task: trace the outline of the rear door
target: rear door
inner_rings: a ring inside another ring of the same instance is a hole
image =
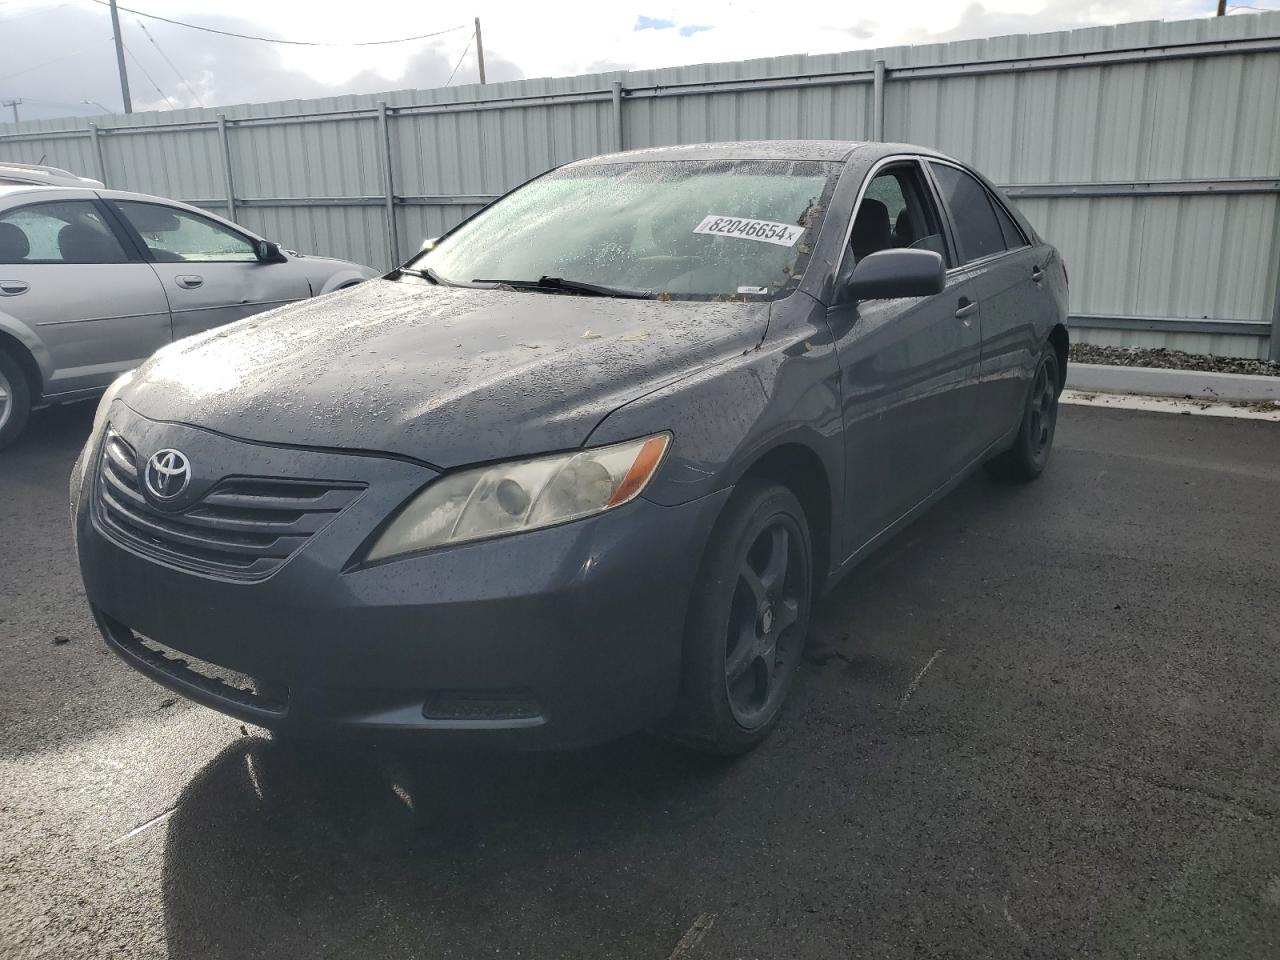
[[[0,310],[30,328],[48,349],[56,369],[44,388],[45,397],[104,387],[120,373],[132,368],[172,339],[168,303],[154,271],[124,237],[115,231],[100,202],[80,192],[0,210]]]
[[[213,219],[168,204],[129,200],[109,201],[144,248],[164,288],[173,318],[174,340],[309,296],[311,291],[304,275],[287,263],[263,263],[258,261],[253,239]]]
[[[1031,245],[1001,203],[971,172],[946,161],[930,161],[930,167],[949,215],[960,253],[973,277],[975,297],[979,304],[982,339],[978,434],[986,445],[996,440],[1017,424],[1040,350],[1036,323],[1048,295],[1043,288],[1045,260],[1042,250]]]
[[[846,450],[846,546],[852,554],[951,479],[967,461],[976,414],[980,338],[971,276],[958,266],[933,190],[918,159],[889,160],[873,170],[854,216],[840,274],[846,277],[861,256],[893,247],[935,250],[948,264],[945,291],[933,297],[834,303],[827,311],[840,362]]]

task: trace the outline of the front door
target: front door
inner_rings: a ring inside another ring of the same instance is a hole
[[[259,262],[252,239],[210,218],[165,204],[118,200],[111,203],[137,233],[153,260],[152,265],[165,290],[173,317],[174,339],[185,337],[278,306],[308,297],[311,291],[304,276],[287,263],[273,264]]]
[[[46,397],[103,387],[122,372],[131,369],[172,338],[167,300],[151,266],[131,256],[95,201],[84,198],[29,203],[0,212],[0,311],[29,328],[46,347],[56,368],[42,390]]]
[[[880,168],[868,185],[855,216],[842,273],[850,272],[859,257],[894,247],[935,250],[948,261],[945,290],[934,297],[835,303],[827,312],[841,367],[846,459],[846,553],[855,553],[950,479],[967,463],[976,416],[981,334],[971,274],[955,263],[933,192],[917,161],[902,161]]]

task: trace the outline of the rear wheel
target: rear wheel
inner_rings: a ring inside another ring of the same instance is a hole
[[[1006,479],[1025,482],[1036,479],[1047,465],[1054,437],[1061,384],[1058,357],[1052,345],[1046,345],[1038,363],[1019,429],[1013,445],[1009,450],[985,464],[989,472]]]
[[[775,724],[789,690],[805,643],[813,589],[811,538],[804,511],[792,492],[778,485],[750,479],[740,484],[712,535],[697,582],[686,627],[684,670],[677,712],[663,731],[671,738],[700,750],[727,755],[744,753],[763,741]]]
[[[31,403],[30,388],[26,377],[19,363],[6,350],[0,349],[0,451],[9,446],[21,433],[25,426],[29,416]]]

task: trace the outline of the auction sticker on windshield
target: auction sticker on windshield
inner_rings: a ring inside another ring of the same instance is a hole
[[[694,233],[733,237],[770,243],[785,246],[793,246],[803,233],[805,228],[797,225],[750,219],[737,218],[718,215],[707,215],[694,230]]]

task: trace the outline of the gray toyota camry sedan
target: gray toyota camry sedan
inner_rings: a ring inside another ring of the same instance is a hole
[[[109,388],[72,479],[74,526],[85,589],[107,644],[138,671],[200,703],[286,734],[412,731],[427,737],[529,747],[579,745],[649,728],[708,751],[736,754],[759,744],[776,722],[801,655],[814,598],[981,464],[1007,480],[1033,480],[1048,461],[1067,358],[1067,277],[1062,259],[987,179],[961,163],[919,146],[825,142],[730,143],[631,151],[568,164],[530,181],[474,215],[383,279],[243,320],[169,346]]]

